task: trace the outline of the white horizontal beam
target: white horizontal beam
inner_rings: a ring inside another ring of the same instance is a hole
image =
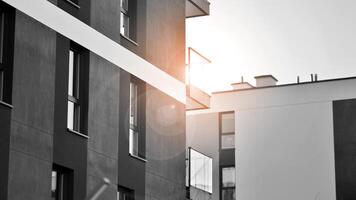
[[[134,75],[154,87],[158,89],[182,103],[185,104],[186,100],[185,91],[185,84],[171,76],[125,48],[79,20],[59,8],[46,0],[2,0],[5,2],[50,28],[86,48],[119,67]]]

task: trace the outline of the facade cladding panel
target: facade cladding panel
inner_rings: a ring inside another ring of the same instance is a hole
[[[66,37],[18,10],[13,8],[15,30],[14,35],[14,49],[12,101],[10,106],[0,103],[0,131],[8,134],[1,134],[1,159],[8,165],[1,165],[1,176],[9,179],[1,178],[0,198],[6,200],[46,200],[57,195],[53,183],[61,183],[52,179],[53,174],[58,173],[57,177],[66,176],[71,187],[65,191],[70,192],[69,199],[78,200],[92,196],[103,183],[103,177],[109,178],[112,184],[98,199],[117,199],[118,188],[123,188],[137,199],[185,199],[185,105],[142,80],[141,92],[138,96],[138,106],[142,111],[138,118],[140,134],[138,150],[142,159],[129,155],[129,128],[130,82],[133,76],[129,73]],[[134,0],[133,23],[135,34],[133,38],[123,37],[120,33],[120,1],[113,0],[103,1],[75,1],[79,6],[74,6],[66,0],[51,0],[52,3],[112,40],[120,44],[138,56],[145,59],[176,79],[184,80],[185,54],[185,1],[143,0]],[[76,131],[67,130],[68,80],[68,69],[69,51],[74,45],[80,49],[80,71],[80,86],[84,85],[79,94],[80,108],[80,126]]]

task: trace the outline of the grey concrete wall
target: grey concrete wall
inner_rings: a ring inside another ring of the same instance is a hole
[[[68,93],[68,65],[70,44],[70,40],[59,34],[57,34],[56,43],[56,57],[55,98],[54,126],[53,149],[53,163],[73,170],[73,199],[84,199],[86,196],[87,160],[87,138],[82,137],[67,130],[67,115]],[[84,91],[87,87],[87,81],[83,81],[88,78],[88,71],[86,63],[89,58],[89,53],[81,48],[80,58],[81,62],[80,73],[81,78],[80,85],[85,87]],[[87,134],[87,115],[85,114],[87,110],[86,101],[86,94],[81,90],[80,98],[81,100],[81,111],[84,113],[81,116],[81,131],[83,134]]]
[[[146,47],[147,51],[146,53],[148,61],[160,68],[179,80],[184,82],[185,72],[185,0],[177,0],[173,1],[161,0],[149,0],[147,3],[147,17],[146,22],[147,38]]]
[[[107,177],[113,184],[117,184],[118,174],[118,157],[119,115],[119,95],[120,73],[120,69],[98,56],[92,53],[91,52],[90,59],[89,92],[88,128],[88,135],[90,138],[88,141],[88,164],[87,191],[88,195],[92,194],[102,185],[102,178]],[[116,199],[117,188],[113,187],[109,187],[99,199]]]
[[[119,129],[120,69],[102,58],[93,53],[90,53],[89,90],[88,123],[88,135],[90,138],[88,141],[88,154],[87,185],[87,195],[92,195],[103,183],[102,179],[107,176],[114,185],[118,185],[118,157]],[[90,23],[92,27],[114,41],[120,43],[120,1],[114,0],[103,1],[99,0],[91,0]],[[116,199],[117,193],[117,187],[111,186],[103,193],[100,199]]]
[[[147,86],[146,107],[146,146],[147,152],[146,179],[146,199],[163,199],[185,199],[185,106],[179,103],[151,86]],[[184,81],[185,61],[185,0],[170,1],[162,0],[150,0],[145,2],[147,7],[146,28],[146,59],[153,64],[179,80]]]
[[[90,26],[106,36],[114,41],[118,43],[120,42],[120,1],[116,0],[104,0],[106,1],[98,0],[92,0],[91,3],[91,13],[90,22],[91,22]]]
[[[146,167],[146,199],[164,200],[168,199],[177,200],[185,199],[185,114],[185,107],[170,97],[147,85],[146,120],[146,139],[147,159],[148,161]]]
[[[118,168],[118,181],[119,185],[130,189],[134,191],[136,200],[145,200],[145,169],[146,163],[143,161],[133,157],[129,155],[129,93],[129,89],[130,79],[131,75],[127,72],[121,69],[120,74],[120,128],[119,135]]]
[[[190,147],[212,158],[213,160],[213,191],[211,195],[204,191],[197,189],[191,189],[191,199],[196,200],[207,200],[211,199],[218,200],[219,198],[219,192],[220,174],[219,170],[220,166],[219,161],[219,113],[209,113],[207,114],[191,115],[187,115],[186,122],[187,144],[187,148]]]
[[[50,186],[52,163],[53,126],[54,116],[54,87],[55,65],[56,33],[48,28],[25,15],[17,11],[16,14],[15,37],[14,67],[13,76],[13,91],[12,102],[14,107],[12,112],[11,129],[10,157],[8,199],[11,200],[36,200],[49,199],[51,190]]]

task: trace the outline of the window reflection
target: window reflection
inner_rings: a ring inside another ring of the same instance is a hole
[[[221,189],[222,195],[222,200],[235,200],[236,198],[235,187],[236,183],[235,172],[235,167],[226,167],[222,168],[222,191]]]
[[[210,193],[212,193],[212,159],[190,148],[189,150],[190,152],[190,185],[197,188],[201,189]]]

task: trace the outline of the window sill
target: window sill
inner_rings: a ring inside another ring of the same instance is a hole
[[[139,46],[139,44],[128,37],[120,33],[120,36],[123,38],[127,40],[136,46]]]
[[[3,105],[12,109],[13,107],[13,106],[0,100],[0,105]]]
[[[227,150],[234,150],[236,148],[234,147],[224,147],[226,148],[221,148],[222,151]]]
[[[74,7],[78,9],[80,9],[80,6],[72,1],[70,0],[64,0]]]
[[[68,128],[67,127],[67,131],[69,131],[69,132],[82,137],[88,139],[89,139],[89,136],[85,135],[81,133]]]
[[[129,154],[130,156],[141,161],[146,163],[147,161],[147,160],[138,156],[134,155],[130,153]]]

